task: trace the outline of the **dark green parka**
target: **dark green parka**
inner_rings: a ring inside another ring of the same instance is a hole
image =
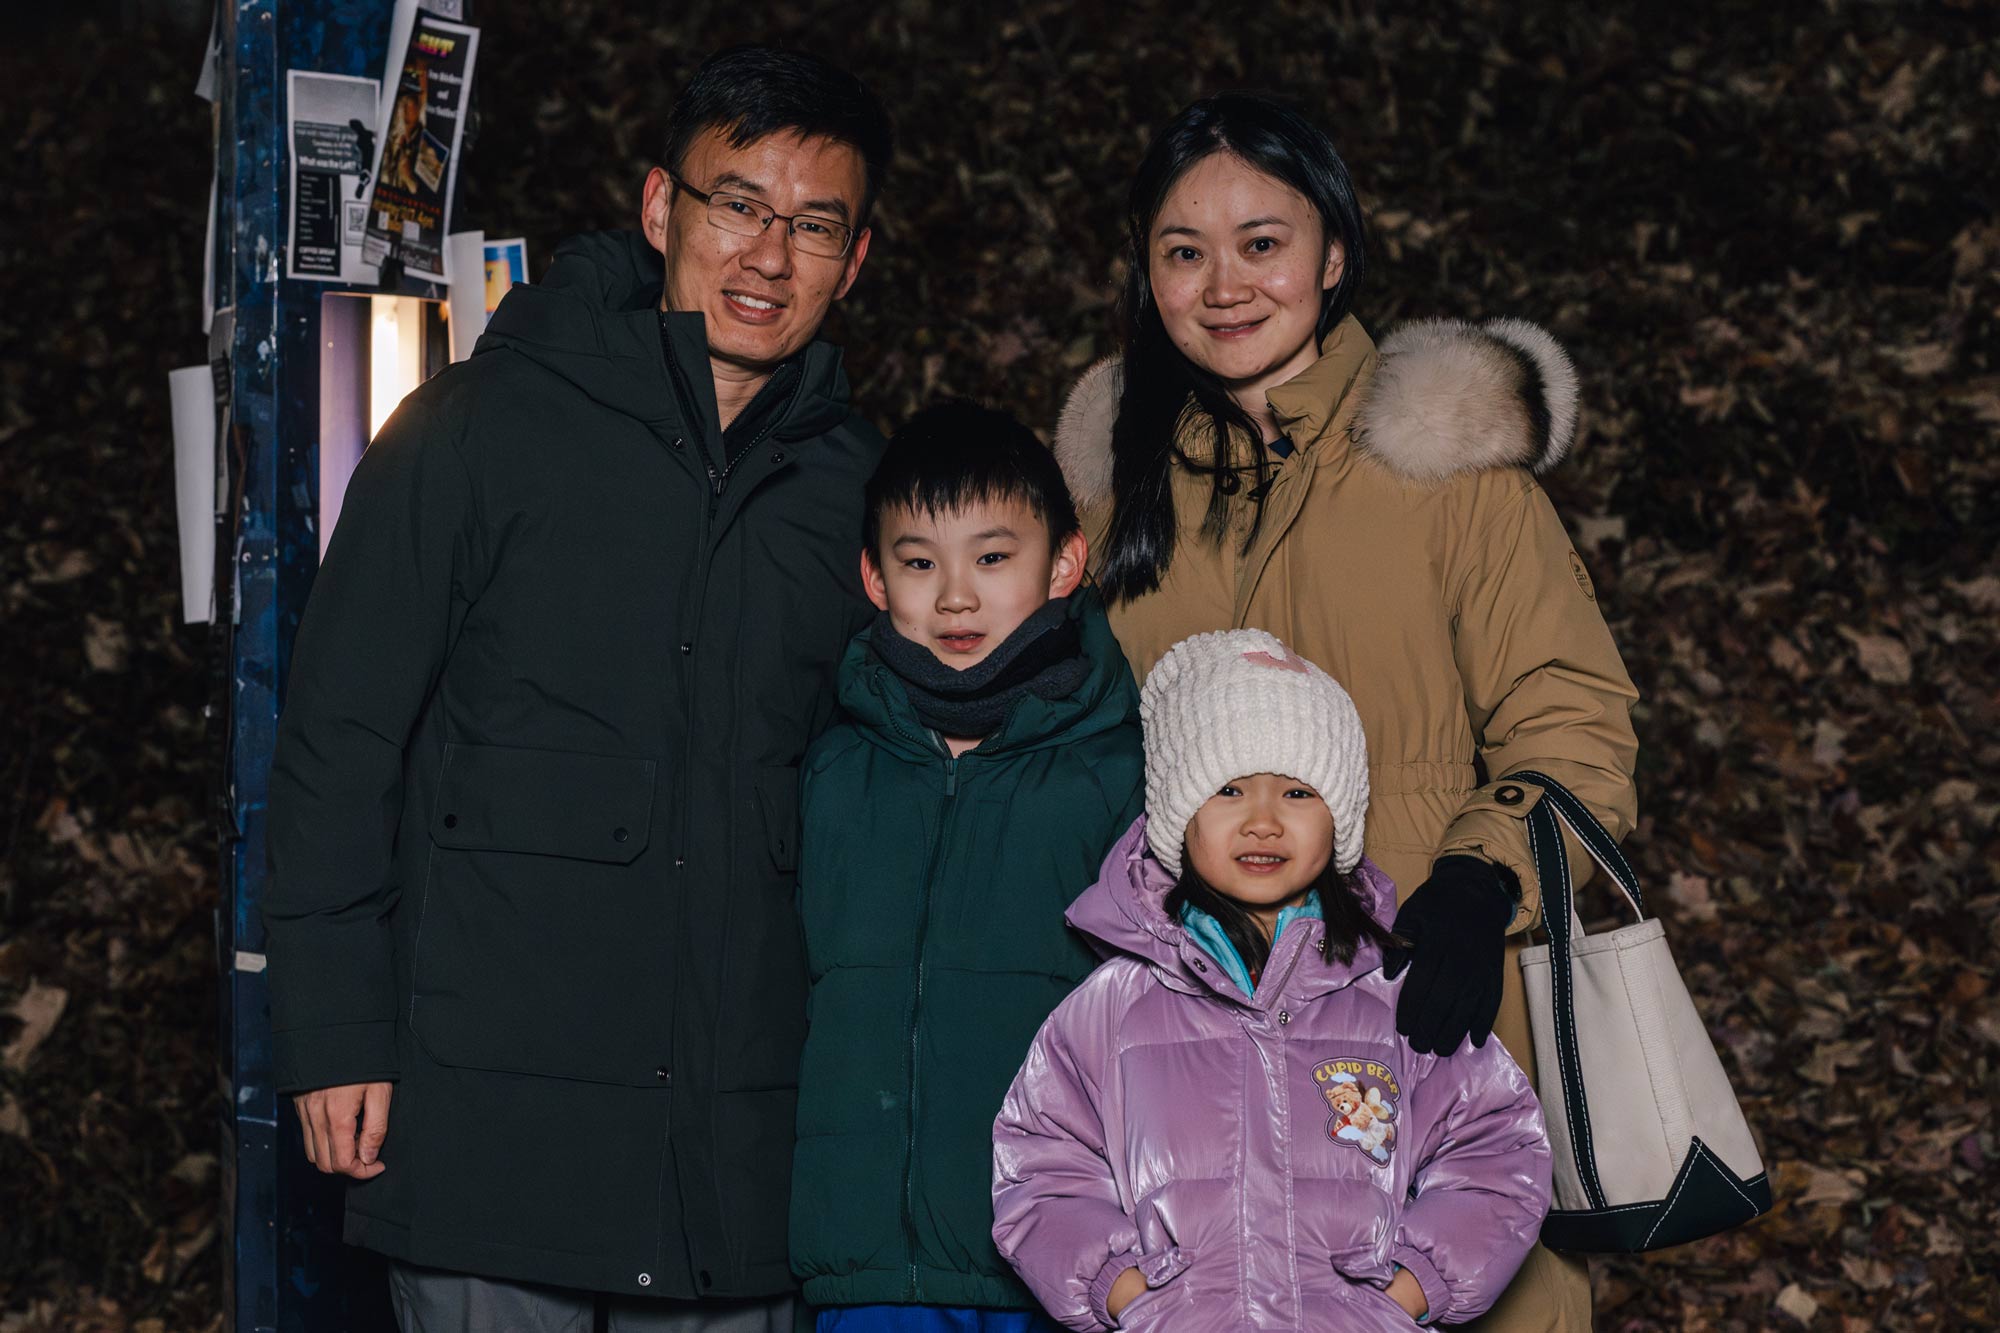
[[[1035,1302],[991,1244],[992,1127],[1005,1093],[1043,1020],[1094,965],[1095,955],[1064,922],[1064,910],[1097,874],[1103,856],[1143,808],[1143,766],[1136,690],[1096,593],[1085,591],[1071,601],[1092,670],[1082,686],[1066,699],[1022,701],[996,733],[954,761],[919,722],[902,681],[875,657],[867,630],[855,638],[841,667],[840,698],[848,717],[817,742],[805,766],[800,898],[812,977],[811,1022],[803,1068],[792,1216],[792,1261],[814,1305],[889,1303],[1031,1307]]]
[[[298,635],[270,788],[271,889],[266,909],[277,1087],[286,1091],[381,1079],[396,1081],[381,1176],[348,1189],[348,1239],[421,1265],[641,1296],[754,1296],[790,1290],[785,1226],[807,980],[794,899],[799,761],[834,711],[836,663],[869,614],[855,567],[862,489],[884,445],[850,410],[838,350],[815,342],[779,377],[718,488],[706,462],[723,451],[701,316],[659,316],[660,258],[637,235],[604,234],[567,243],[542,284],[512,289],[471,359],[434,377],[399,408],[360,462]]]

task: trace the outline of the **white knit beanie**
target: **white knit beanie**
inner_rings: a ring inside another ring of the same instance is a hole
[[[1319,791],[1333,817],[1336,840],[1334,867],[1343,874],[1353,870],[1362,857],[1369,788],[1365,736],[1351,697],[1323,669],[1291,653],[1278,637],[1256,628],[1198,634],[1179,642],[1151,669],[1142,691],[1148,841],[1157,859],[1173,874],[1180,874],[1186,829],[1201,806],[1232,779],[1266,772],[1298,779]]]

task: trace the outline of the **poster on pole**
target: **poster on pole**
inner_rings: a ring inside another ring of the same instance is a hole
[[[443,282],[446,278],[445,246],[451,198],[475,65],[479,29],[418,10],[394,78],[394,94],[377,134],[379,152],[374,169],[363,244],[363,260],[376,265],[392,255],[400,259],[407,275]]]
[[[291,173],[289,245],[287,251],[287,276],[296,279],[358,283],[374,283],[376,270],[364,260],[363,249],[368,204],[365,198],[375,155],[374,121],[379,101],[379,80],[292,69],[288,81],[288,120]]]
[[[527,283],[526,243],[524,238],[490,239],[483,241],[485,294],[484,313],[489,318],[512,286]]]

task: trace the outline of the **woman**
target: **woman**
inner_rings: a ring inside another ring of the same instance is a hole
[[[1634,822],[1632,686],[1598,610],[1588,576],[1533,475],[1560,460],[1574,431],[1576,378],[1561,350],[1542,331],[1520,322],[1422,324],[1377,347],[1350,311],[1365,268],[1361,219],[1347,171],[1327,136],[1295,113],[1252,95],[1226,95],[1192,104],[1153,140],[1131,188],[1121,359],[1094,367],[1070,394],[1056,448],[1081,509],[1114,629],[1141,679],[1170,645],[1196,632],[1239,627],[1268,629],[1323,666],[1352,693],[1371,744],[1371,854],[1399,887],[1395,933],[1413,944],[1387,955],[1391,977],[1407,966],[1397,1025],[1417,1049],[1446,1053],[1495,1031],[1523,1068],[1535,1071],[1516,954],[1541,900],[1524,824],[1542,789],[1507,778],[1530,768],[1562,780],[1621,838]],[[1584,1267],[1536,1249],[1483,1328],[1587,1329],[1590,1292]],[[1573,844],[1569,861],[1585,877],[1591,860]]]

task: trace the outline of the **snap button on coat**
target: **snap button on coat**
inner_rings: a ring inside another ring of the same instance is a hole
[[[1523,790],[1518,786],[1509,785],[1498,788],[1494,796],[1498,802],[1509,806],[1520,804],[1524,796]]]

